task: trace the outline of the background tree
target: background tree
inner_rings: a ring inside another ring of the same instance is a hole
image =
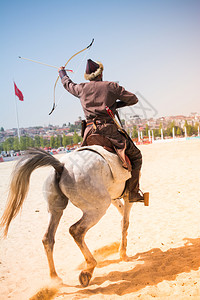
[[[39,148],[41,144],[40,143],[40,136],[36,135],[34,138],[34,146]]]
[[[198,131],[199,123],[197,121],[194,126],[194,134],[197,135],[198,135]]]
[[[182,131],[180,127],[177,127],[176,134],[177,136],[181,136],[182,135]]]
[[[50,141],[50,146],[51,148],[55,148],[55,140],[54,136],[51,136]]]
[[[45,147],[49,148],[50,146],[50,140],[49,140],[46,138],[44,138],[44,147]]]
[[[133,126],[132,137],[133,138],[137,138],[138,136],[138,131],[136,126]]]
[[[67,137],[64,133],[62,139],[63,148],[64,147],[68,146],[67,145]]]
[[[3,146],[4,151],[9,151],[13,150],[14,137],[10,137],[8,138],[4,141]]]
[[[144,134],[147,138],[148,136],[149,127],[147,123],[145,127]]]
[[[171,136],[172,138],[173,132],[173,127],[175,127],[175,122],[173,121],[174,122],[170,122],[167,127],[167,128],[164,132],[165,135],[167,136]]]
[[[73,136],[66,136],[66,145],[68,146],[73,144]]]
[[[20,144],[19,142],[20,147],[20,150],[23,151],[27,149],[26,137],[25,136],[21,136],[20,139]]]
[[[44,148],[44,140],[43,136],[40,136],[40,147]]]
[[[194,134],[194,127],[193,126],[188,124],[187,120],[185,120],[185,127],[187,131],[187,135],[190,136]]]
[[[55,139],[55,148],[58,148],[62,146],[62,139],[60,135],[57,135]]]
[[[20,150],[20,147],[19,138],[17,137],[14,138],[13,146],[13,150],[18,151]]]
[[[30,148],[34,147],[34,139],[30,137],[28,137],[28,141],[27,141],[29,149]]]
[[[161,137],[161,133],[163,130],[163,125],[164,124],[160,123],[159,128],[159,134]]]
[[[75,144],[79,144],[78,143],[80,140],[78,134],[77,135],[76,131],[74,131],[73,140],[74,145]]]
[[[153,129],[154,138],[155,137],[160,137],[160,129],[156,128],[158,129]]]

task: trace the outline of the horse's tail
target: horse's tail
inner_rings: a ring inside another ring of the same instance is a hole
[[[11,180],[9,193],[5,210],[1,218],[0,227],[4,228],[4,236],[7,236],[9,226],[13,218],[15,218],[19,211],[22,207],[24,200],[28,192],[31,173],[37,168],[44,166],[53,166],[56,171],[58,175],[61,175],[64,167],[62,163],[50,154],[43,150],[35,148],[28,150],[23,158],[19,160],[15,167],[13,171]]]

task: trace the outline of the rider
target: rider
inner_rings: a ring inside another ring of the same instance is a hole
[[[130,161],[132,168],[131,173],[132,177],[126,182],[126,193],[128,193],[129,201],[132,202],[143,200],[143,196],[140,192],[139,187],[139,177],[142,164],[142,156],[140,150],[135,145],[130,138],[120,132],[106,110],[106,105],[112,110],[113,114],[116,114],[118,108],[133,105],[138,102],[138,98],[132,93],[127,91],[121,86],[114,82],[104,81],[102,79],[103,67],[102,63],[93,61],[90,58],[87,62],[86,69],[84,76],[89,82],[77,84],[72,81],[68,76],[64,68],[64,67],[59,68],[59,75],[65,89],[70,93],[79,98],[86,118],[86,128],[84,133],[82,146],[87,145],[87,139],[91,134],[96,133],[108,138],[114,148],[121,159],[127,155]]]

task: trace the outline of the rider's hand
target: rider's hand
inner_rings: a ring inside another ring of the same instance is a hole
[[[58,69],[59,75],[61,79],[66,75],[67,75],[66,72],[65,67],[61,66],[63,67],[61,67]]]
[[[65,69],[65,67],[61,66],[58,70],[58,72]]]

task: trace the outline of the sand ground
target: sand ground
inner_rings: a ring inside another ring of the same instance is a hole
[[[143,155],[143,164],[141,182],[141,189],[150,192],[150,207],[145,207],[142,203],[133,204],[130,219],[127,253],[129,257],[129,262],[120,262],[118,250],[121,234],[121,217],[115,207],[111,206],[105,215],[95,227],[90,230],[86,236],[86,242],[98,261],[91,283],[87,288],[82,288],[79,283],[78,278],[84,258],[68,232],[68,227],[80,218],[81,212],[70,203],[65,210],[57,232],[54,256],[57,270],[64,283],[62,287],[55,292],[54,299],[145,299],[200,299],[200,185],[200,140],[190,140],[139,146]],[[28,299],[40,291],[33,299],[50,299],[54,291],[50,286],[47,261],[41,240],[48,224],[48,214],[42,192],[43,183],[51,168],[47,167],[36,170],[32,175],[30,189],[22,211],[11,224],[7,239],[0,241],[0,300],[10,299],[19,300]],[[10,175],[15,162],[0,163],[0,213],[2,214],[6,200]],[[49,289],[43,289],[46,285]]]

